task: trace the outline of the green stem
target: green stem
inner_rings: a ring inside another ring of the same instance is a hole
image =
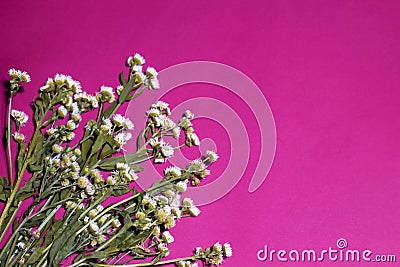
[[[105,209],[96,216],[92,221],[96,221],[98,219],[106,213],[111,210],[118,206],[127,202],[139,196],[141,194],[139,193],[120,201],[112,205]],[[89,226],[89,223],[85,225],[75,234],[78,235],[83,231]]]
[[[32,143],[30,143],[28,151],[25,157],[24,162],[18,175],[15,184],[8,200],[5,206],[1,216],[0,219],[0,229],[1,229],[8,212],[8,211],[12,204],[21,182],[25,171],[28,165],[28,160],[29,160],[35,146],[35,141],[37,137],[40,132],[40,125],[42,124],[43,120],[46,116],[47,112],[49,111],[50,107],[47,107],[45,112],[43,116],[36,126],[35,131],[32,137]],[[14,216],[12,216],[8,218],[11,222],[13,220]],[[5,232],[8,229],[4,229]],[[18,211],[18,206],[17,209]]]
[[[12,100],[13,96],[11,95],[9,100],[8,113],[8,127],[7,142],[8,152],[9,170],[9,177],[10,185],[12,185],[13,179],[13,166],[12,162],[11,145],[11,137],[12,139],[11,130],[11,116]]]
[[[175,263],[181,261],[195,261],[199,259],[194,256],[190,256],[192,257],[187,257],[174,259],[162,261],[156,262],[158,263],[149,262],[141,263],[126,265],[118,265],[100,264],[96,264],[96,266],[109,267],[115,266],[118,267],[139,267],[154,266],[158,266]]]

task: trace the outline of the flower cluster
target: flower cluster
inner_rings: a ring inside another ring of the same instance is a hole
[[[143,66],[146,61],[145,60],[140,54],[136,53],[134,56],[130,56],[127,60],[127,65],[130,67],[131,75],[135,76],[135,80],[136,82],[145,84],[148,88],[153,89],[158,89],[160,88],[159,81],[157,77],[158,76],[158,72],[152,67],[147,67],[146,71],[144,73],[143,70]]]
[[[232,256],[232,249],[230,244],[229,243],[225,243],[222,245],[218,242],[211,247],[204,249],[203,250],[200,246],[196,248],[194,254],[195,257],[200,258],[204,260],[206,265],[208,266],[213,265],[218,265],[222,264],[224,259]]]
[[[80,82],[65,74],[58,74],[49,78],[39,90],[39,96],[34,100],[32,120],[35,129],[30,140],[19,129],[28,123],[29,117],[25,112],[12,109],[12,99],[21,87],[21,82],[30,82],[30,76],[25,72],[13,69],[9,71],[11,79],[7,140],[9,162],[9,180],[0,177],[1,194],[0,198],[5,204],[0,217],[0,239],[6,237],[6,228],[12,225],[13,230],[0,252],[0,266],[59,266],[67,256],[75,255],[73,266],[113,266],[120,261],[135,262],[134,266],[163,265],[173,263],[181,267],[198,267],[197,261],[202,261],[207,265],[220,265],[225,258],[233,255],[229,243],[222,245],[218,243],[205,250],[198,248],[193,256],[185,258],[161,261],[170,253],[169,245],[175,241],[172,230],[180,219],[200,216],[200,210],[189,197],[183,195],[189,186],[198,186],[203,178],[211,174],[208,167],[219,158],[214,151],[207,151],[205,155],[188,163],[186,167],[171,166],[164,168],[164,175],[149,188],[138,191],[133,183],[142,169],[141,163],[150,159],[155,163],[164,163],[174,155],[174,151],[184,146],[198,146],[201,141],[194,131],[192,121],[195,115],[187,109],[177,123],[170,118],[171,110],[167,102],[159,101],[152,104],[146,114],[146,124],[137,140],[137,152],[130,154],[118,155],[132,138],[132,131],[136,125],[128,118],[118,113],[118,108],[125,103],[135,99],[146,89],[159,89],[158,72],[152,67],[142,70],[146,60],[138,53],[126,60],[130,70],[127,80],[122,72],[119,77],[121,84],[115,88],[104,85],[93,95],[83,91]],[[17,141],[16,169],[12,165],[11,139]],[[185,136],[184,143],[175,147],[166,142],[167,138],[179,139],[182,132]],[[27,199],[31,199],[22,217],[15,216],[21,204]],[[86,112],[97,112],[96,120],[83,118]],[[25,184],[21,183],[27,172],[30,178]],[[84,132],[81,137],[80,124],[84,124]],[[111,197],[125,197],[117,199]]]

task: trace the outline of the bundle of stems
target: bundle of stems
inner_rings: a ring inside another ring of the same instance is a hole
[[[146,90],[159,89],[158,72],[153,68],[148,66],[144,72],[145,59],[138,53],[128,58],[129,74],[119,74],[120,85],[115,88],[102,86],[97,94],[91,95],[83,91],[80,83],[68,75],[58,74],[47,80],[32,103],[34,132],[29,139],[21,131],[29,119],[25,112],[13,109],[12,104],[13,98],[21,94],[22,85],[31,81],[28,73],[14,69],[9,70],[10,80],[8,87],[8,113],[5,130],[6,150],[8,161],[8,177],[0,177],[0,200],[3,204],[0,220],[0,240],[3,245],[0,251],[0,266],[61,266],[68,257],[72,262],[70,266],[157,266],[171,264],[185,267],[198,266],[198,261],[208,266],[221,264],[224,259],[233,255],[230,243],[217,243],[207,248],[197,247],[191,255],[183,258],[165,259],[170,253],[168,246],[175,240],[170,231],[181,218],[198,216],[200,212],[191,199],[180,197],[189,186],[198,186],[205,177],[210,174],[208,167],[219,158],[214,151],[208,151],[200,158],[189,162],[185,167],[171,166],[165,168],[163,176],[146,190],[136,190],[134,180],[147,178],[140,176],[143,162],[150,161],[154,164],[163,164],[179,149],[185,146],[196,146],[201,143],[192,126],[193,113],[186,111],[177,123],[170,119],[171,111],[167,103],[160,101],[152,104],[146,114],[145,126],[136,138],[136,153],[124,153],[124,146],[132,139],[133,121],[117,112],[124,103],[135,100]],[[184,140],[181,145],[173,146],[165,142],[168,137],[178,139],[184,133]],[[97,113],[96,119],[85,120],[85,113]]]

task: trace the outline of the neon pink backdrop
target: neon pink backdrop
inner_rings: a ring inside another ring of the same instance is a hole
[[[246,1],[239,3],[232,1],[152,1],[148,3],[129,1],[98,1],[36,1],[0,2],[0,14],[2,43],[0,50],[0,81],[7,80],[7,69],[14,67],[28,71],[33,78],[24,93],[16,98],[14,107],[28,111],[28,104],[42,83],[57,72],[69,74],[81,82],[86,90],[94,92],[103,84],[114,86],[118,83],[117,76],[127,56],[135,52],[142,53],[151,65],[160,70],[179,63],[197,60],[205,60],[224,63],[245,73],[260,87],[274,114],[277,132],[277,148],[274,162],[267,179],[257,191],[249,194],[248,187],[256,166],[258,137],[252,137],[255,145],[243,177],[231,192],[216,202],[202,207],[200,218],[182,220],[173,231],[177,243],[173,246],[173,254],[180,257],[188,254],[197,245],[207,246],[217,241],[230,241],[234,249],[234,256],[223,266],[288,266],[292,263],[259,262],[255,253],[265,245],[279,249],[324,249],[330,246],[335,247],[337,238],[346,238],[350,248],[370,249],[377,253],[391,253],[400,258],[400,229],[398,221],[400,217],[400,118],[400,21],[398,17],[400,5],[399,1]],[[233,95],[225,94],[209,85],[190,85],[183,94],[175,94],[171,101],[176,105],[193,91],[193,96],[218,95],[235,108],[249,114],[248,107]],[[212,169],[216,176],[226,165],[229,145],[222,127],[215,126],[215,144],[222,149],[221,163]],[[352,263],[326,262],[322,266],[352,266]],[[207,124],[199,120],[199,131],[206,132]],[[5,113],[5,102],[1,97],[1,112]],[[0,169],[0,175],[7,175],[5,167]],[[297,266],[317,265],[298,262]],[[393,266],[396,264],[382,263],[378,266]],[[5,163],[5,156],[1,153],[0,161]],[[248,124],[255,126],[250,116]],[[141,118],[134,118],[139,126]]]

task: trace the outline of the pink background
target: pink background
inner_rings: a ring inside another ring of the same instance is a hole
[[[258,136],[250,137],[254,144],[248,167],[238,185],[227,195],[214,203],[202,207],[200,218],[182,220],[173,231],[177,243],[173,247],[175,256],[185,256],[197,245],[207,246],[217,241],[230,241],[234,249],[234,256],[223,266],[318,266],[316,263],[299,263],[259,262],[255,254],[266,244],[275,249],[324,249],[330,246],[334,247],[338,238],[346,238],[351,249],[371,249],[374,253],[393,254],[400,260],[400,229],[398,221],[400,217],[400,140],[400,74],[400,3],[396,1],[245,1],[241,4],[230,1],[155,1],[145,1],[92,1],[1,1],[0,15],[2,43],[0,50],[0,81],[7,80],[7,69],[14,67],[29,71],[33,80],[16,99],[14,107],[28,111],[28,104],[42,83],[57,72],[69,74],[81,82],[87,91],[94,92],[103,84],[114,86],[118,85],[117,76],[127,56],[135,52],[142,53],[151,65],[160,70],[179,63],[196,60],[206,60],[224,63],[245,73],[260,87],[274,114],[277,132],[277,148],[274,163],[266,181],[255,193],[248,193],[248,187],[256,166]],[[223,126],[214,125],[215,131],[210,131],[204,121],[198,120],[199,134],[213,134],[221,156],[221,163],[213,167],[214,176],[221,172],[228,162],[229,146],[225,142]],[[219,94],[212,86],[190,85],[184,94],[175,94],[170,103],[176,105],[182,100],[192,96]],[[236,96],[221,92],[217,97],[245,116],[251,111]],[[364,266],[369,264],[335,263],[324,261],[323,266]],[[254,119],[249,115],[248,126],[255,126]],[[1,98],[1,112],[5,112],[4,98]],[[8,174],[4,166],[0,171],[0,175]],[[5,157],[1,153],[0,161],[5,163]],[[396,266],[382,263],[375,266]],[[136,118],[135,122],[139,125],[142,118]]]

